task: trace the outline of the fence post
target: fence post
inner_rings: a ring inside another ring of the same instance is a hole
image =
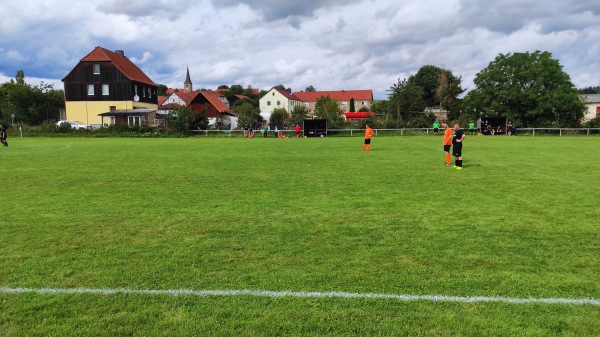
[[[401,129],[401,136],[403,136],[403,130],[405,129]]]
[[[590,129],[588,127],[587,131],[587,135],[588,137],[590,133]]]
[[[535,136],[535,128],[532,129],[533,133],[532,136]]]
[[[559,136],[562,136],[562,129],[559,129]]]

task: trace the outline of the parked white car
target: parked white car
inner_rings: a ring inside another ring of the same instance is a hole
[[[70,124],[72,128],[76,130],[83,129],[92,129],[92,126],[88,124],[85,124],[79,121],[71,120],[61,120],[57,122],[56,126],[59,127],[64,124]]]

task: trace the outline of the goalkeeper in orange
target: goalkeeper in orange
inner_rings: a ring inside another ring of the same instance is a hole
[[[445,129],[443,137],[443,144],[445,156],[445,165],[449,166],[451,162],[451,160],[450,149],[452,144],[453,132],[452,128],[449,128],[448,123],[444,121],[443,126]]]
[[[371,144],[371,139],[373,135],[374,132],[372,128],[367,124],[365,126],[366,128],[364,144],[362,148],[362,152],[363,151],[366,149],[368,151],[370,151],[371,147],[370,142]]]

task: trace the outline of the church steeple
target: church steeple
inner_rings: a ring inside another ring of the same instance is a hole
[[[186,67],[187,69],[186,79],[184,83],[184,86],[185,92],[192,92],[193,90],[193,85],[191,81],[189,71],[189,67]]]

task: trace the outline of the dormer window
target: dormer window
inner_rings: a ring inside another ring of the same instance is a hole
[[[100,64],[93,64],[93,74],[100,74]]]

